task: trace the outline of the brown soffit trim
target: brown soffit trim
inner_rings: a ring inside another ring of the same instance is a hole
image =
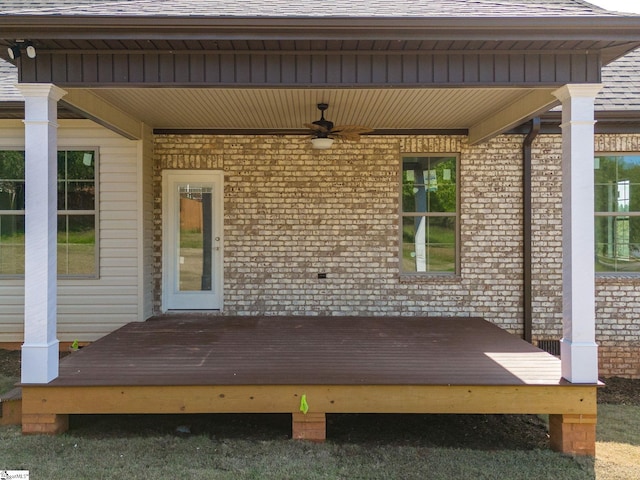
[[[169,128],[155,128],[152,133],[156,135],[227,135],[246,136],[250,135],[257,136],[309,136],[308,131],[296,129],[287,130],[251,129],[191,129]],[[395,136],[413,136],[436,135],[459,136],[468,136],[468,129],[380,129],[362,136],[380,136],[384,135]],[[602,119],[596,123],[595,129],[596,133],[619,134],[640,133],[640,112],[637,112],[635,121],[616,119]],[[542,118],[541,134],[561,134],[559,122],[554,119]],[[527,134],[530,128],[529,121],[504,133],[507,134]],[[0,109],[0,119],[3,113]]]
[[[596,121],[595,128],[596,133],[618,134],[635,133],[640,133],[640,111],[595,111],[595,117]],[[560,126],[561,120],[561,111],[555,111],[553,112],[548,112],[541,116],[541,134],[561,134],[561,130]],[[525,123],[505,132],[508,134],[528,134],[530,127],[530,123]]]
[[[282,129],[278,130],[262,129],[190,129],[168,128],[154,128],[153,133],[159,135],[192,135],[196,134],[209,135],[238,135],[242,136],[249,135],[274,135],[309,136],[309,130],[293,129]],[[368,136],[381,135],[461,135],[465,136],[469,134],[467,129],[380,129],[364,135]]]
[[[596,110],[594,114],[596,121],[621,122],[640,122],[640,111],[636,110],[622,110],[618,111],[614,110]],[[560,110],[548,112],[541,119],[548,121],[561,122],[562,113]]]
[[[342,39],[440,39],[463,40],[468,39],[517,40],[590,39],[620,41],[640,41],[639,17],[626,16],[542,17],[458,17],[394,18],[328,17],[317,18],[303,17],[271,18],[210,17],[72,16],[21,15],[17,16],[0,16],[0,35],[5,38],[54,38],[77,39],[81,38],[120,39],[183,39],[188,38],[211,39],[267,39],[312,39],[319,40]]]

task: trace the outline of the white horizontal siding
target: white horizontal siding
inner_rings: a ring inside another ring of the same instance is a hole
[[[80,320],[73,322],[67,321],[58,325],[58,339],[77,339],[80,341],[92,341],[92,337],[95,336],[95,325],[113,325],[112,319],[114,314],[96,314],[91,316],[91,322]],[[79,319],[83,316],[80,315],[69,316],[70,318]],[[119,327],[115,327],[112,331]]]
[[[141,246],[138,222],[139,214],[138,167],[139,146],[138,142],[127,140],[89,121],[77,120],[59,120],[58,143],[60,149],[99,148],[99,278],[75,279],[58,279],[58,338],[62,341],[70,341],[77,338],[82,341],[95,340],[128,322],[141,320],[139,313],[141,300],[140,281]],[[23,307],[24,288],[22,279],[0,279],[0,342],[21,342],[23,327]],[[0,147],[11,148],[24,148],[24,128],[21,121],[0,121]]]
[[[112,279],[106,279],[100,282],[100,291],[105,297],[110,295],[115,296],[124,297],[132,295],[131,286],[127,285],[124,285],[116,280]],[[96,286],[88,284],[85,281],[84,284],[66,287],[65,289],[73,292],[73,297],[78,297],[91,298],[95,302],[92,295],[95,290]],[[63,292],[59,292],[59,298],[63,298],[65,294]]]
[[[132,201],[137,198],[136,192],[132,190],[128,191],[129,192],[114,190],[108,190],[108,188],[105,192],[101,192],[101,201],[106,202],[113,203],[115,207],[119,204],[125,206]]]
[[[133,221],[137,223],[137,214],[135,211],[127,210],[117,210],[113,209],[115,210],[102,211],[100,217],[102,221]]]

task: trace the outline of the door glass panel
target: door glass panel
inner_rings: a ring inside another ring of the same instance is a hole
[[[212,271],[212,187],[183,185],[178,187],[179,191],[179,233],[178,252],[179,268],[178,283],[179,291],[212,291],[212,285],[211,277]]]

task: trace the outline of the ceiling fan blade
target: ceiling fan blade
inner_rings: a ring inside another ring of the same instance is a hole
[[[327,128],[321,125],[313,124],[304,124],[305,127],[313,131],[323,133],[328,133],[329,131]]]
[[[360,140],[360,135],[373,132],[374,130],[368,127],[356,125],[347,125],[343,126],[338,126],[333,129],[330,133],[330,135],[335,136],[340,139],[348,141],[352,141],[356,142]]]
[[[365,126],[355,125],[344,125],[342,126],[337,126],[332,129],[332,133],[357,133],[359,134],[370,133],[374,131],[374,129]]]

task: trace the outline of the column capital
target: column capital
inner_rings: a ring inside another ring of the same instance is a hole
[[[30,97],[48,97],[57,102],[59,100],[68,92],[52,84],[30,83],[19,83],[15,85],[25,98]]]
[[[552,92],[554,96],[563,102],[569,99],[578,97],[585,98],[594,98],[600,91],[603,87],[603,84],[568,84]]]

